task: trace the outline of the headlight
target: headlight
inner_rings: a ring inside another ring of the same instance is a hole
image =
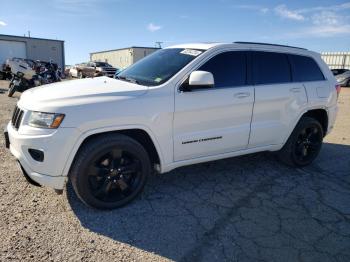
[[[64,114],[49,113],[39,112],[32,111],[30,114],[28,124],[33,127],[44,128],[50,128],[54,129],[59,127],[63,120],[65,116]]]

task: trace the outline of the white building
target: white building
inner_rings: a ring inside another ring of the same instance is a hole
[[[149,47],[142,47],[132,46],[132,47],[103,51],[90,53],[90,60],[95,61],[106,62],[119,69],[123,69],[127,67],[146,56],[160,49],[159,48]]]
[[[323,59],[326,63],[331,69],[350,69],[350,52],[322,52],[321,55]]]

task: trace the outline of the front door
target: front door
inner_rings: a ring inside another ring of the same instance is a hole
[[[206,71],[211,72],[214,77],[215,86],[210,88],[202,89],[196,89],[189,92],[180,92],[176,91],[175,96],[174,131],[174,161],[178,161],[219,154],[240,150],[247,148],[249,138],[250,128],[254,98],[254,88],[247,85],[247,57],[246,52],[236,51],[232,51],[219,54],[211,58],[196,70]]]

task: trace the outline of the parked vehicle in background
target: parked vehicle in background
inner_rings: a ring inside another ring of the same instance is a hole
[[[164,173],[181,166],[263,151],[275,151],[282,162],[295,167],[302,167],[312,163],[320,151],[323,139],[332,129],[336,118],[338,97],[340,88],[328,67],[317,53],[300,48],[268,44],[238,42],[231,44],[207,43],[180,45],[164,48],[146,57],[119,73],[116,80],[105,77],[64,82],[47,87],[31,89],[23,94],[5,131],[5,142],[22,167],[23,173],[33,184],[48,186],[61,191],[69,178],[78,197],[87,205],[104,209],[117,208],[130,202],[140,194],[148,178],[153,171]]]
[[[0,72],[0,80],[4,80],[11,79],[12,75],[11,68],[9,65],[9,59],[7,59],[5,63],[1,65]]]
[[[334,76],[335,74],[335,76],[338,75],[342,74],[349,71],[350,71],[349,69],[331,69],[331,70]]]
[[[70,76],[82,79],[80,78],[89,78],[101,76],[105,76],[113,78],[117,70],[118,69],[105,62],[90,62],[86,63],[83,63],[75,65],[71,70],[70,68]]]
[[[13,63],[11,66],[13,72],[17,72],[12,74],[12,78],[9,85],[8,96],[12,97],[15,92],[22,92],[33,87],[60,81],[61,79],[61,75],[60,68],[58,68],[57,64],[51,62],[37,61],[30,61],[30,63],[27,61],[21,61],[18,63]]]
[[[113,78],[117,78],[117,75],[120,73],[124,70],[126,69],[116,69],[116,71]]]
[[[64,75],[67,77],[71,77],[70,71],[72,67],[73,68],[74,67],[70,65],[66,65],[64,69]]]
[[[350,71],[347,71],[343,73],[338,75],[335,77],[338,82],[340,86],[345,87],[350,87]]]

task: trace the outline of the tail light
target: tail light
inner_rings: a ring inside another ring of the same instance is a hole
[[[339,95],[341,90],[341,86],[338,84],[336,84],[335,87],[337,94],[337,98],[339,98]]]

